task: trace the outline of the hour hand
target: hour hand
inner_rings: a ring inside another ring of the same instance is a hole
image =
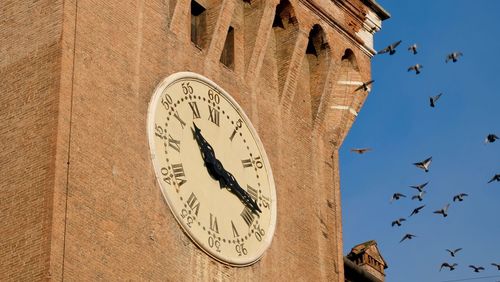
[[[194,128],[192,128],[193,135],[198,144],[206,168],[209,174],[214,180],[219,181],[220,189],[228,187],[227,181],[224,175],[226,171],[223,166],[221,162],[216,158],[215,153],[212,147],[206,140],[201,133],[201,130],[197,126],[193,121]]]
[[[224,171],[221,163],[216,158],[214,150],[201,134],[201,130],[200,130],[193,121],[194,128],[192,128],[193,136],[196,141],[198,145],[205,165],[211,177],[216,180],[221,181],[221,172]]]

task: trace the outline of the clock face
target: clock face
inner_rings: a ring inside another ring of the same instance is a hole
[[[245,266],[256,262],[270,245],[275,228],[276,216],[276,198],[274,182],[270,166],[261,142],[249,119],[231,96],[209,79],[195,73],[181,72],[170,76],[163,80],[156,89],[149,106],[148,117],[148,134],[154,169],[163,194],[173,214],[186,233],[201,249],[214,258],[224,263],[236,266]]]

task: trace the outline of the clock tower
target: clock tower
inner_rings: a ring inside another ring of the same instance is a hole
[[[374,54],[373,37],[389,14],[374,0],[145,0],[125,1],[42,0],[38,1],[6,1],[1,13],[0,112],[1,169],[0,226],[0,280],[149,280],[162,281],[203,280],[307,280],[344,281],[338,150],[370,91],[358,87],[370,79],[370,59]]]

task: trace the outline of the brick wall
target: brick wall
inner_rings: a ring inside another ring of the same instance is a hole
[[[54,184],[54,156],[56,145],[61,48],[60,41],[62,26],[62,1],[2,1],[0,13],[0,156],[2,163],[0,170],[1,179],[0,184],[0,281],[44,280],[50,276],[49,269],[52,205],[52,196]]]
[[[0,124],[2,155],[9,165],[1,170],[10,177],[1,187],[8,193],[1,197],[2,220],[9,222],[0,232],[7,235],[8,242],[0,241],[0,252],[6,252],[3,266],[13,278],[42,277],[49,275],[56,280],[265,280],[278,279],[343,281],[341,212],[337,150],[355,118],[349,111],[331,108],[337,105],[348,106],[359,112],[366,93],[352,93],[355,86],[338,84],[340,80],[366,81],[370,78],[369,55],[355,38],[356,28],[348,28],[354,16],[344,17],[345,10],[335,1],[321,4],[321,12],[316,2],[284,1],[283,28],[272,26],[278,1],[254,0],[250,4],[240,0],[200,1],[209,12],[206,44],[199,48],[190,41],[190,0],[163,1],[73,0],[49,5],[43,1],[13,7],[19,10],[19,19],[27,19],[32,8],[49,6],[51,13],[32,21],[19,35],[31,32],[33,40],[19,43],[33,48],[29,52],[9,51],[8,65],[2,61],[2,105],[9,105],[0,112],[5,117]],[[272,245],[261,260],[251,267],[235,268],[217,263],[196,247],[179,227],[163,198],[156,181],[150,159],[146,130],[147,107],[154,89],[163,78],[178,71],[193,71],[208,77],[229,92],[245,110],[261,137],[272,166],[277,188],[278,222]],[[227,68],[219,61],[229,25],[235,28],[235,70]],[[316,24],[327,44],[317,56],[305,54],[311,30]],[[342,60],[347,48],[353,50],[349,64]],[[12,47],[20,42],[2,34]],[[18,242],[32,242],[19,252]],[[17,24],[13,23],[8,30],[17,30]]]

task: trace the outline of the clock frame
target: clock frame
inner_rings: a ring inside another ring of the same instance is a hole
[[[230,95],[210,79],[192,72],[180,72],[167,77],[158,85],[149,104],[147,128],[152,161],[158,184],[171,211],[181,227],[197,246],[213,258],[223,263],[234,266],[246,266],[257,262],[269,247],[275,230],[277,210],[275,186],[270,164],[258,135],[244,111]],[[223,179],[207,169],[210,165],[205,159],[205,155],[195,134],[195,127],[198,135],[202,135],[210,145],[217,159],[223,166],[223,171],[235,181],[234,185],[228,185],[227,176]],[[239,185],[242,193],[250,197],[259,208],[255,209],[234,192]]]

